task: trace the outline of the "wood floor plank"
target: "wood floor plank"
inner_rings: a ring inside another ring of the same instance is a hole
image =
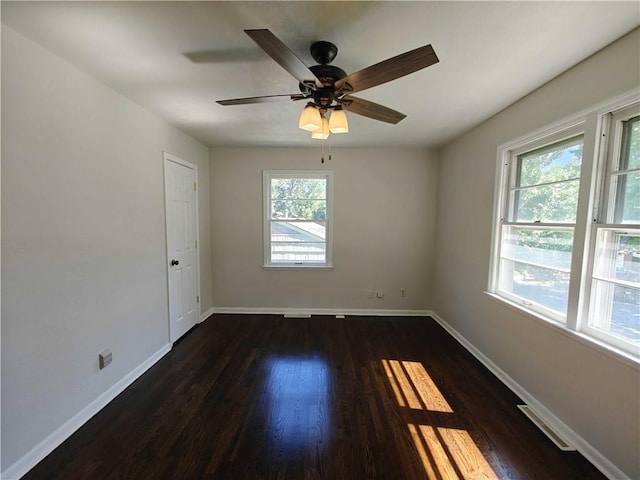
[[[577,452],[560,452],[516,407],[520,400],[429,317],[350,317],[343,319],[323,316],[301,319],[256,315],[214,315],[175,344],[173,350],[27,474],[24,480],[47,479],[293,479],[391,479],[533,479],[593,480],[605,478]]]

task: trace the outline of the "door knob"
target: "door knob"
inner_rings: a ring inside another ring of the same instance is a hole
[[[174,259],[172,259],[170,263],[171,266],[174,266],[179,265],[179,261]]]

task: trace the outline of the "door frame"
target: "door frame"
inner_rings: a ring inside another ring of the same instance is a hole
[[[195,198],[195,235],[197,240],[196,255],[196,294],[199,301],[200,299],[200,244],[199,228],[198,179],[198,169],[197,165],[182,159],[163,150],[163,181],[164,203],[165,241],[165,254],[166,282],[168,317],[168,339],[170,344],[172,344],[171,337],[171,310],[170,303],[171,297],[169,289],[170,263],[171,255],[170,255],[168,242],[169,236],[167,217],[168,212],[167,207],[167,193],[166,189],[167,169],[168,162],[172,162],[193,170],[196,187],[194,198]],[[196,301],[196,324],[202,323],[200,302]]]

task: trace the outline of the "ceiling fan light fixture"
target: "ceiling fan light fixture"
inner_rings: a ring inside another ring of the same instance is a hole
[[[348,126],[348,122],[346,114],[342,108],[343,107],[336,107],[332,112],[330,116],[329,123],[329,128],[330,132],[335,134],[342,133],[348,133],[349,129]]]
[[[330,133],[329,127],[329,123],[326,118],[322,117],[321,116],[322,124],[322,125],[320,129],[311,132],[311,138],[316,139],[321,139],[323,140],[328,138]]]
[[[299,120],[299,128],[305,130],[312,132],[321,129],[322,125],[322,117],[319,110],[314,106],[312,104],[308,104],[302,111]]]

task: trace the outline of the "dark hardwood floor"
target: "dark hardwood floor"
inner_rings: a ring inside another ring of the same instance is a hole
[[[289,319],[277,316],[214,315],[174,345],[174,349],[23,478],[28,479],[350,479],[559,479],[600,479],[605,478],[577,452],[561,452],[515,407],[521,401],[430,318],[404,317],[368,317]]]

